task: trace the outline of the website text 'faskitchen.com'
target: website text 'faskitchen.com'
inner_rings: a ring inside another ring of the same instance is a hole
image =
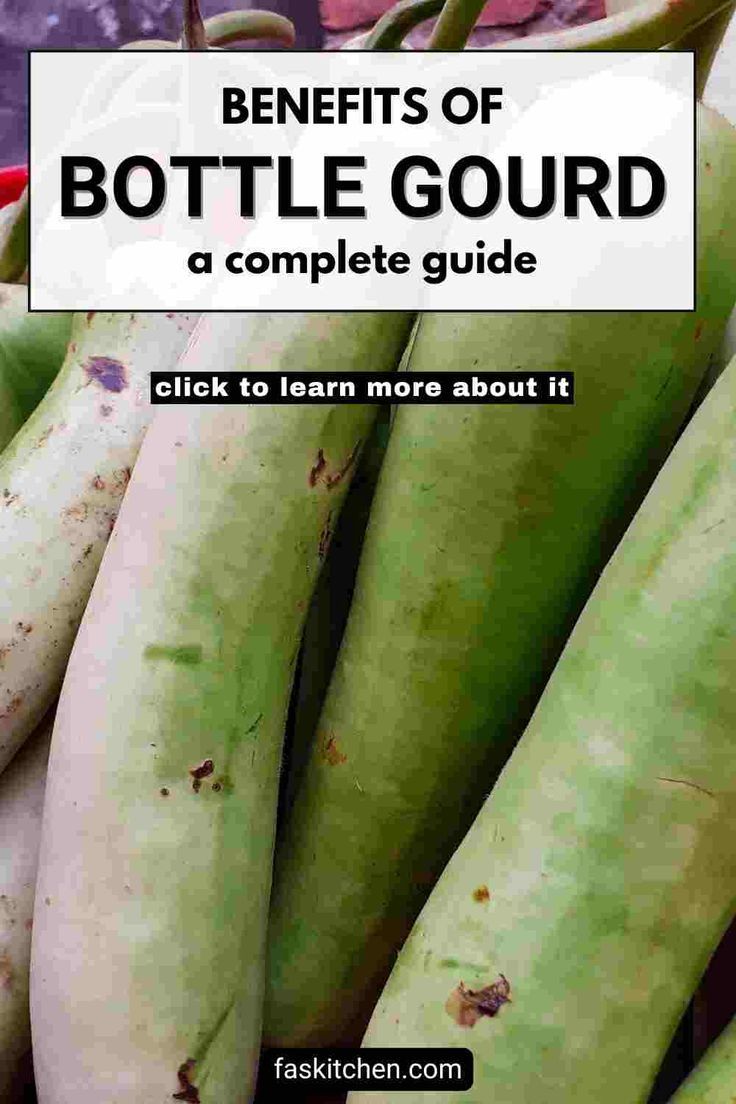
[[[262,1057],[259,1081],[262,1087],[288,1091],[290,1087],[302,1094],[306,1089],[355,1090],[385,1089],[390,1090],[463,1091],[473,1086],[473,1054],[467,1048],[431,1048],[297,1049],[274,1048],[265,1051]]]

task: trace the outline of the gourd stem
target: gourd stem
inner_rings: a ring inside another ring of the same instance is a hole
[[[644,0],[629,9],[590,23],[513,40],[497,45],[497,49],[560,50],[657,49],[681,39],[692,32],[707,20],[732,7],[733,0],[679,0],[678,4],[667,0]],[[365,46],[377,49],[397,48],[409,32],[419,24],[441,14],[429,45],[434,49],[458,49],[462,47],[483,6],[482,0],[450,0],[443,6],[442,0],[402,0],[381,18],[365,40]]]
[[[198,0],[184,0],[183,32],[182,37],[182,47],[186,50],[207,50],[207,42],[204,24]]]
[[[398,48],[408,33],[423,22],[435,16],[442,10],[443,0],[401,0],[397,4],[382,16],[375,25],[365,40],[365,47],[370,49],[385,50]]]
[[[272,12],[254,9],[223,12],[205,19],[203,24],[208,48],[217,47],[221,48],[233,43],[249,41],[257,39],[271,39],[292,47],[295,40],[295,29],[293,23],[285,17]],[[183,39],[176,42],[156,39],[136,41],[122,46],[122,50],[143,49],[169,49],[186,48]]]
[[[429,48],[435,50],[456,50],[463,49],[485,5],[485,0],[447,0],[442,9],[429,41]]]
[[[205,20],[204,25],[208,46],[224,46],[231,43],[256,39],[271,39],[292,47],[295,40],[295,28],[290,20],[273,12],[253,9],[249,10],[223,12]]]

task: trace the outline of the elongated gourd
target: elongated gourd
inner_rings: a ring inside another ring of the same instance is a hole
[[[185,12],[185,24],[189,21],[190,25],[201,23],[201,30],[207,47],[211,49],[223,48],[231,44],[262,39],[277,41],[286,46],[294,46],[295,30],[292,22],[280,14],[265,10],[247,9],[222,12],[202,20],[199,13]],[[185,44],[182,40],[176,41],[153,39],[145,39],[131,42],[120,47],[124,50],[159,49],[181,49]]]
[[[409,371],[574,370],[577,396],[574,407],[404,406],[397,412],[368,528],[352,608],[308,766],[277,852],[267,978],[266,1039],[274,1045],[328,1045],[357,1041],[398,949],[436,879],[477,812],[498,771],[522,730],[594,581],[669,449],[711,355],[716,351],[736,292],[736,135],[723,118],[699,111],[699,297],[697,313],[424,315],[409,360]]]
[[[176,1099],[211,1104],[239,1104],[250,1099],[259,1048],[265,935],[281,747],[289,692],[304,616],[362,442],[376,410],[354,405],[173,407],[159,412],[149,431],[73,650],[61,697],[52,747],[34,930],[32,984],[34,1056],[40,1104],[150,1104]],[[411,318],[368,314],[208,316],[197,330],[180,368],[259,371],[389,371],[398,363]]]
[[[51,734],[51,721],[42,724],[0,779],[0,1098],[4,1104],[19,1104],[23,1062],[31,1047],[29,1008],[29,974],[32,918],[46,772]]]
[[[0,771],[34,728],[57,696],[71,646],[152,411],[148,398],[149,372],[174,366],[188,339],[196,316],[116,313],[75,316],[67,357],[52,387],[0,458],[0,676]]]
[[[671,1104],[732,1104],[736,1093],[736,1019],[733,1019],[706,1052],[696,1067],[672,1098]]]
[[[76,318],[68,356],[54,388],[0,465],[0,576],[8,581],[0,605],[0,772],[49,706],[59,688],[71,645],[151,413],[147,398],[149,371],[172,368],[185,346],[197,317],[190,314],[112,314],[91,312]],[[201,44],[246,41],[266,36],[293,42],[293,24],[282,16],[258,10],[223,13],[203,22],[198,4],[186,3],[182,43],[158,43],[156,48],[185,46],[201,38]],[[2,247],[0,259],[18,259],[13,243],[22,247],[22,269],[26,268],[25,236],[17,237],[27,218],[27,189],[14,216],[14,230]]]
[[[308,611],[300,651],[300,657],[291,706],[292,719],[291,732],[288,725],[282,782],[282,803],[284,811],[291,806],[302,773],[308,759],[319,717],[350,608],[359,558],[378,476],[385,452],[390,428],[390,410],[380,410],[371,434],[363,450]]]
[[[0,452],[5,447],[41,399],[61,366],[69,339],[71,320],[68,315],[51,313],[27,313],[27,289],[20,285],[0,285]]]
[[[681,438],[587,603],[525,734],[473,826],[443,874],[402,951],[366,1033],[365,1046],[469,1046],[476,1057],[472,1091],[437,1093],[438,1102],[525,1104],[536,1100],[645,1104],[660,1058],[732,913],[736,884],[736,782],[734,771],[736,548],[736,364],[733,360]],[[389,1093],[354,1093],[350,1104],[386,1104],[395,1098]],[[410,1092],[394,1099],[410,1104],[423,1098]]]

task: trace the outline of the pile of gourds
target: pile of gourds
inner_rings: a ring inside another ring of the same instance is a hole
[[[353,1093],[350,1102],[436,1099],[474,1104],[644,1104],[668,1042],[733,912],[736,876],[736,361],[709,388],[736,293],[736,133],[722,117],[698,107],[698,299],[695,313],[398,314],[26,315],[19,283],[0,289],[0,900],[0,1099],[17,1104],[31,1037],[39,1104],[242,1104],[253,1099],[260,1046],[468,1047],[475,1056],[475,1086],[468,1091]],[[150,407],[149,372],[179,365],[183,370],[351,372],[574,370],[575,406],[405,406],[376,421],[376,409],[352,405]],[[656,48],[683,42],[697,46],[702,84],[728,14],[719,0],[649,0],[595,24],[520,43],[527,48]],[[401,2],[368,36],[369,48],[396,47],[417,20],[439,14],[433,48],[463,48],[483,0]],[[736,1095],[736,1046],[727,1033],[677,1096],[677,1104],[729,1104]],[[265,32],[289,40],[291,26],[264,13],[239,13],[207,28],[189,2],[184,42],[195,49]],[[22,200],[5,223],[0,272],[21,280],[25,268]]]

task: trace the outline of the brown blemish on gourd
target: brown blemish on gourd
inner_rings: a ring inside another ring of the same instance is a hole
[[[24,702],[24,698],[22,694],[16,694],[11,699],[5,708],[0,713],[0,719],[8,718],[15,714],[20,708]]]
[[[14,636],[10,641],[0,647],[0,668],[2,668],[11,651],[21,642],[22,637]],[[26,632],[25,626],[18,622],[16,628],[19,632],[22,631],[24,637],[27,633],[33,630],[31,625]]]
[[[62,516],[69,519],[69,520],[81,522],[85,521],[88,515],[88,505],[84,502],[80,502],[64,510]]]
[[[340,483],[352,467],[357,456],[360,445],[360,440],[354,447],[350,453],[344,465],[336,473],[328,474],[325,478],[325,483],[328,490],[332,489]]]
[[[192,787],[195,793],[199,792],[201,788],[201,784],[203,779],[211,775],[214,771],[214,762],[210,759],[205,759],[200,765],[194,768],[190,768],[189,773],[193,780]]]
[[[641,567],[636,576],[642,585],[647,584],[654,576],[664,560],[667,549],[666,545],[660,545],[653,550]]]
[[[43,447],[47,441],[54,430],[54,426],[52,424],[43,432],[36,442],[34,447],[39,448]]]
[[[308,480],[310,487],[315,487],[322,473],[326,466],[326,461],[323,450],[319,449],[317,454],[317,458],[315,463],[310,470]]]
[[[328,464],[323,449],[318,449],[317,458],[309,473],[309,486],[314,487],[322,480],[327,490],[331,490],[341,482],[353,466],[357,457],[361,442],[359,440],[350,453],[347,459],[340,469],[333,472],[327,471]]]
[[[192,1079],[196,1063],[194,1059],[189,1058],[181,1065],[177,1071],[177,1076],[180,1087],[180,1091],[171,1095],[173,1099],[186,1102],[189,1104],[200,1104],[200,1099],[197,1087],[192,1083]]]
[[[118,360],[104,356],[90,356],[83,365],[83,369],[90,383],[95,382],[111,393],[121,393],[128,385],[127,372],[125,366]]]
[[[125,491],[130,481],[132,472],[131,468],[127,467],[122,469],[117,469],[113,474],[113,481],[110,489],[117,495],[122,495]]]
[[[100,491],[104,491],[106,487],[105,481],[100,477],[102,476],[96,474],[92,481],[92,485],[93,489]]]
[[[86,315],[86,320],[88,324],[92,322],[96,313],[93,309],[92,311],[88,311]]]
[[[700,338],[702,334],[703,330],[703,324],[701,320],[696,326],[694,333],[694,341],[697,342]]]
[[[113,407],[107,404],[101,404],[100,409],[100,413],[102,417],[109,417],[113,410]]]
[[[170,792],[168,788],[164,787],[163,786],[160,790],[160,792],[161,796],[165,797],[169,796]]]
[[[528,510],[532,510],[535,506],[537,501],[535,495],[526,490],[517,490],[514,494],[513,499],[518,509],[523,512]]]
[[[503,1005],[510,1002],[511,987],[504,975],[499,974],[498,979],[489,985],[477,991],[468,989],[462,981],[451,993],[445,1004],[445,1010],[459,1026],[471,1028],[484,1016],[491,1018],[495,1017]]]
[[[490,901],[490,892],[487,885],[481,885],[474,890],[472,895],[475,902],[480,903],[484,903]]]
[[[7,951],[0,953],[0,988],[8,991],[12,991],[15,980],[15,971]]]
[[[16,626],[19,632],[20,632],[24,635],[29,635],[33,630],[33,626],[22,622],[18,622]]]
[[[330,735],[323,744],[323,754],[325,759],[329,765],[334,766],[342,764],[347,761],[347,755],[341,752],[334,736]]]

